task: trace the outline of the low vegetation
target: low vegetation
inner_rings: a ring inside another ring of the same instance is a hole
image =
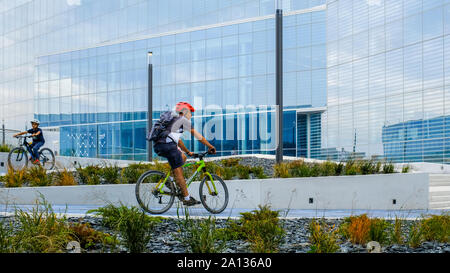
[[[189,215],[187,207],[185,210],[185,218],[178,221],[178,227],[179,233],[178,238],[187,248],[188,252],[195,253],[222,253],[226,246],[227,239],[216,225],[216,221],[215,218],[209,217],[205,219],[192,219]]]
[[[308,229],[310,234],[309,239],[311,244],[310,253],[333,253],[337,252],[340,248],[338,242],[339,242],[339,238],[337,230],[334,225],[332,226],[328,225],[324,220],[320,221],[313,219],[309,225]]]
[[[162,218],[149,216],[137,208],[123,205],[115,206],[111,204],[88,212],[101,216],[101,224],[112,232],[107,233],[95,229],[81,219],[77,222],[70,222],[65,216],[57,215],[42,196],[30,210],[16,209],[13,217],[14,221],[6,221],[4,217],[0,219],[0,253],[50,253],[67,252],[67,243],[75,241],[80,244],[82,252],[116,252],[122,245],[128,252],[135,253],[152,251],[146,247],[155,234],[155,227],[162,222]],[[448,243],[450,236],[450,215],[446,213],[441,215],[425,215],[413,222],[398,218],[391,222],[377,218],[370,218],[365,214],[345,218],[338,226],[332,225],[323,219],[312,219],[308,226],[309,253],[334,253],[340,251],[340,245],[348,241],[352,243],[365,246],[369,241],[377,241],[384,247],[394,244],[418,248],[425,242]],[[199,253],[223,253],[229,241],[242,240],[248,242],[248,251],[259,253],[271,253],[280,252],[280,245],[288,239],[279,217],[279,212],[271,210],[269,206],[259,206],[259,208],[250,212],[242,213],[240,218],[236,220],[229,219],[224,228],[218,228],[215,217],[199,219],[191,218],[186,208],[185,218],[178,218],[178,228],[174,238],[179,240],[186,248],[186,252]]]
[[[65,217],[58,218],[51,206],[43,198],[41,201],[37,202],[35,207],[32,208],[30,212],[19,209],[15,211],[15,219],[17,219],[18,227],[15,232],[9,231],[10,235],[9,242],[10,240],[11,246],[7,250],[8,252],[45,253],[64,252],[66,246],[69,241],[72,241],[73,234],[69,227]]]
[[[21,170],[15,171],[11,168],[8,168],[7,174],[6,174],[4,178],[4,182],[6,187],[21,187],[26,181],[26,170]]]
[[[77,185],[75,178],[73,173],[64,168],[65,169],[59,170],[58,169],[56,173],[53,173],[53,185],[58,186],[72,186]]]
[[[436,241],[442,243],[448,243],[450,238],[450,213],[442,215],[436,215],[426,216],[421,220],[420,227],[421,233],[425,241]]]
[[[393,164],[389,162],[379,162],[363,160],[349,160],[345,162],[339,162],[339,163],[328,161],[321,163],[308,163],[301,160],[296,160],[289,162],[283,162],[279,163],[274,166],[274,176],[282,178],[299,177],[333,176],[348,175],[362,175],[377,174],[384,173],[382,174],[394,173],[395,168]],[[408,172],[410,169],[404,169],[404,172]]]
[[[152,237],[152,230],[156,224],[161,221],[159,217],[151,217],[147,215],[137,207],[132,207],[130,208],[122,204],[121,206],[115,206],[111,204],[110,205],[87,212],[90,213],[94,213],[102,217],[102,221],[104,225],[116,231],[123,239],[123,245],[127,248],[129,252],[134,253],[146,252],[146,246]]]
[[[100,184],[100,179],[101,167],[96,165],[90,165],[83,168],[80,166],[76,167],[77,173],[80,180],[81,184],[90,185],[96,185]]]
[[[377,218],[370,218],[365,214],[357,216],[352,216],[344,219],[344,223],[340,227],[340,232],[343,236],[343,238],[348,239],[354,244],[358,244],[363,245],[370,241],[378,241],[381,245],[388,244],[390,241],[389,233],[390,225],[386,220]]]
[[[87,250],[94,248],[98,244],[100,244],[102,248],[108,247],[114,251],[116,248],[119,242],[116,236],[111,235],[107,233],[100,232],[90,227],[89,223],[83,223],[80,221],[77,223],[72,223],[68,226],[72,233],[72,240],[79,242],[82,249]]]
[[[5,152],[9,153],[11,150],[11,145],[3,144],[5,145],[1,144],[0,147],[0,152]]]
[[[36,186],[67,185],[76,185],[121,184],[132,184],[136,183],[140,176],[147,171],[152,170],[156,170],[165,173],[170,172],[170,167],[168,163],[163,163],[156,160],[152,163],[133,163],[125,167],[104,163],[100,165],[76,166],[74,171],[63,169],[56,170],[56,173],[50,173],[40,166],[32,166],[26,170],[18,171],[11,170],[4,176],[0,180],[7,187]],[[241,158],[230,158],[215,162],[205,162],[206,168],[209,172],[221,176],[224,180],[243,179],[263,179],[271,177],[283,178],[300,177],[334,176],[349,175],[361,175],[394,173],[395,169],[393,164],[389,162],[379,162],[364,160],[349,160],[345,162],[339,162],[325,161],[321,163],[312,163],[301,160],[282,162],[273,166],[273,174],[269,175],[265,169],[261,166],[244,165],[240,163]],[[183,168],[185,179],[191,177],[198,167],[196,164]],[[409,165],[402,167],[402,174],[410,171]],[[200,173],[198,179],[201,180],[205,173]]]
[[[241,217],[238,222],[230,221],[227,228],[222,231],[224,235],[223,236],[229,240],[235,240],[240,239],[249,242],[251,251],[257,253],[275,253],[279,251],[279,247],[285,237],[285,232],[279,220],[279,212],[271,210],[269,206],[259,206],[259,210],[254,210],[250,212],[241,213]]]

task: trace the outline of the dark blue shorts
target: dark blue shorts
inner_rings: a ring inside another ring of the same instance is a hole
[[[173,142],[169,143],[158,143],[154,145],[154,152],[160,156],[167,158],[168,162],[172,169],[175,169],[182,166],[184,163],[181,152],[178,148],[176,144]]]

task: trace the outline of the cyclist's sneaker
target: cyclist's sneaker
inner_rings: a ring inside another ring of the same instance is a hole
[[[34,160],[32,163],[35,164],[39,164],[40,163],[39,159]]]
[[[202,202],[198,201],[192,197],[191,196],[189,200],[183,200],[183,205],[187,206],[191,206],[200,204]]]

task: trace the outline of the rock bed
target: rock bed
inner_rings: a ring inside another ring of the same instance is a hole
[[[180,242],[178,228],[179,230],[178,220],[173,218],[164,218],[161,223],[157,224],[153,232],[153,238],[147,246],[148,251],[154,253],[185,253],[189,250]],[[300,218],[298,219],[280,219],[280,220],[286,232],[285,241],[281,244],[279,252],[284,253],[306,253],[310,250],[308,226],[311,219]],[[405,245],[396,245],[382,246],[382,253],[450,253],[450,243],[425,242],[416,248],[411,248]],[[243,240],[228,241],[224,253],[250,253],[249,244]],[[366,247],[361,245],[354,245],[348,241],[340,244],[340,250],[337,252],[346,253],[367,253]],[[88,217],[81,218],[81,222],[88,222],[92,228],[102,232],[113,233],[111,230],[103,226],[100,218],[87,216]],[[338,226],[342,223],[342,219],[327,219],[326,222],[330,225],[334,225]],[[216,224],[218,228],[222,228],[226,226],[226,219],[216,219]],[[105,251],[100,244],[93,249],[87,252],[100,252]],[[0,221],[11,221],[13,217],[0,217]],[[71,217],[67,219],[70,222],[78,222],[80,218]],[[122,252],[127,252],[123,247],[119,246],[117,251]],[[411,225],[414,221],[407,221],[407,226]],[[406,232],[409,228],[405,228]]]

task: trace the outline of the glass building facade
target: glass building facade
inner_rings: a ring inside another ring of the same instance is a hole
[[[269,0],[48,0],[0,1],[0,116],[7,128],[23,130],[30,119],[35,117],[42,121],[41,126],[58,132],[59,153],[63,155],[144,160],[146,156],[147,106],[148,87],[147,52],[153,52],[153,119],[157,119],[162,111],[171,110],[177,101],[190,101],[196,109],[192,124],[217,148],[219,155],[262,153],[274,154],[275,146],[275,0]],[[447,162],[450,137],[445,133],[450,99],[450,0],[283,0],[281,4],[283,11],[283,78],[284,106],[283,143],[285,155],[338,160],[353,156],[402,162],[420,161]],[[201,144],[188,137],[185,142],[191,150],[202,150]]]
[[[341,0],[327,2],[327,110],[323,118],[327,132],[323,136],[322,144],[329,148],[338,148],[327,152],[344,153],[353,151],[366,158],[382,158],[396,162],[428,161],[435,162],[447,162],[449,157],[448,151],[449,141],[447,130],[446,117],[449,113],[450,83],[450,1],[423,0],[392,1],[384,0],[350,1]]]

